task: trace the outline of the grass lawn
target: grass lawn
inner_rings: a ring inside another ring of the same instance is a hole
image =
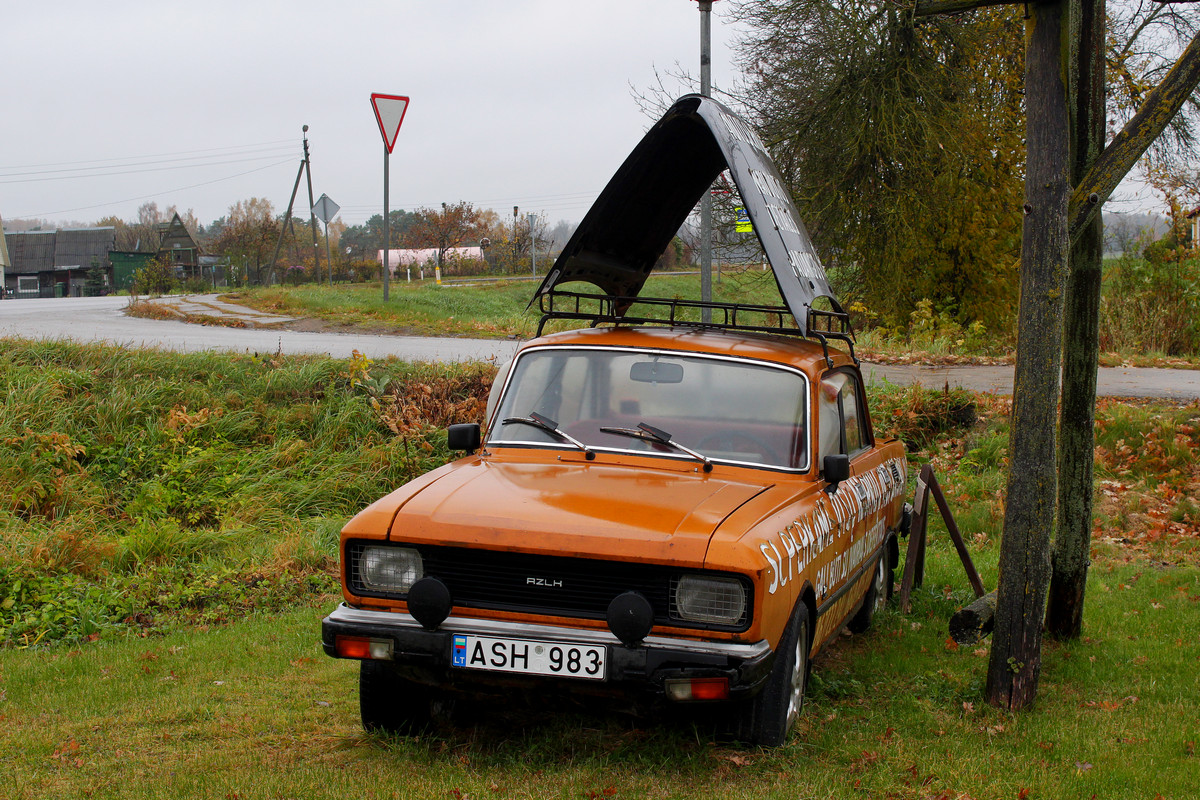
[[[702,720],[632,721],[597,711],[556,709],[550,713],[490,705],[476,722],[440,728],[422,739],[368,736],[358,726],[356,664],[327,658],[318,650],[319,621],[334,597],[278,614],[255,614],[229,625],[144,637],[133,634],[80,647],[0,651],[0,795],[10,798],[95,797],[180,798],[607,797],[1192,798],[1200,791],[1200,640],[1196,623],[1200,575],[1194,567],[1123,561],[1118,552],[1103,556],[1094,568],[1084,642],[1047,645],[1038,707],[1020,715],[998,712],[981,701],[987,647],[949,647],[945,620],[963,598],[964,580],[949,547],[932,547],[926,586],[917,593],[913,615],[884,612],[875,630],[843,641],[818,663],[805,715],[789,745],[777,751],[739,750],[714,742]]]
[[[387,303],[383,302],[381,284],[344,284],[331,289],[316,285],[243,289],[227,295],[233,301],[266,311],[315,317],[331,324],[351,324],[422,335],[452,335],[484,338],[533,337],[541,314],[536,308],[525,310],[540,282],[504,280],[438,286],[431,280],[410,282],[392,282]],[[781,305],[778,290],[770,271],[753,270],[727,273],[713,285],[714,300],[752,304]],[[700,292],[698,274],[652,275],[641,295],[647,296],[699,300]],[[594,287],[579,284],[580,291],[595,291]]]
[[[1102,401],[1098,410],[1096,523],[1083,640],[1045,645],[1038,705],[1021,715],[998,711],[982,701],[988,644],[958,648],[948,641],[947,618],[973,597],[940,520],[931,520],[927,575],[908,616],[889,607],[867,635],[843,637],[816,665],[805,714],[787,746],[775,751],[742,750],[717,741],[702,715],[635,721],[602,708],[548,707],[539,696],[478,704],[467,719],[440,726],[421,739],[365,735],[358,721],[356,664],[324,657],[319,646],[319,621],[338,601],[333,573],[337,528],[364,503],[448,457],[440,429],[478,415],[490,375],[471,368],[348,360],[130,351],[96,345],[2,340],[0,352],[0,798],[112,797],[321,798],[467,797],[896,798],[1194,798],[1200,791],[1200,480],[1200,406]],[[877,431],[901,434],[910,445],[912,465],[932,462],[984,580],[995,586],[1010,409],[1004,397],[874,386],[871,400]]]

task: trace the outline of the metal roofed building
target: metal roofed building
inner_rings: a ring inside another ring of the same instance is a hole
[[[82,296],[85,292],[90,270],[98,267],[102,272],[100,290],[112,287],[112,272],[109,254],[115,247],[115,227],[102,227],[14,233],[5,233],[4,238],[11,264],[4,272],[5,293],[15,297]]]

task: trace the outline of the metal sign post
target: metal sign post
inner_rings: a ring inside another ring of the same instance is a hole
[[[333,287],[333,267],[328,230],[328,224],[337,214],[340,210],[340,206],[325,194],[323,193],[311,209],[313,214],[321,219],[324,224],[327,252],[327,259],[329,271],[329,287]]]
[[[383,298],[386,302],[389,297],[390,254],[389,157],[392,152],[409,103],[409,97],[372,93],[371,101],[384,143],[384,206],[383,229]]]

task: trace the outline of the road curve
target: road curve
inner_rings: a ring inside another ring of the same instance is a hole
[[[271,352],[325,354],[345,359],[356,350],[375,360],[392,356],[405,360],[432,361],[508,360],[519,344],[512,340],[483,340],[448,337],[418,337],[353,333],[312,333],[281,329],[208,326],[125,316],[126,297],[13,300],[0,301],[0,337],[94,341],[130,347],[153,347],[181,351],[220,350],[240,352]],[[883,365],[863,362],[865,379],[902,384],[918,383],[929,388],[949,387],[1005,394],[1012,392],[1013,370],[1012,366],[963,366],[941,367]],[[1185,401],[1200,400],[1200,371],[1124,367],[1099,369],[1097,393],[1102,396],[1159,398]],[[262,321],[262,314],[215,301],[214,297],[207,296],[167,302],[204,302],[206,313],[244,314]]]
[[[317,333],[265,328],[243,328],[192,324],[180,321],[146,319],[128,316],[123,312],[130,300],[126,297],[11,300],[0,301],[0,337],[17,337],[37,339],[70,339],[83,342],[95,341],[129,347],[153,347],[178,351],[224,350],[238,352],[320,354],[346,358],[356,350],[375,360],[389,356],[416,361],[455,361],[505,359],[511,357],[518,343],[511,340],[481,340],[446,337],[412,337],[368,334]]]

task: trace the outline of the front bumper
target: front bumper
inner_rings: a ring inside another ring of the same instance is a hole
[[[326,654],[337,658],[336,638],[341,635],[391,641],[391,660],[421,682],[464,684],[474,682],[513,681],[514,675],[458,669],[451,666],[452,636],[458,634],[604,645],[608,650],[608,676],[604,683],[612,689],[642,689],[661,695],[667,679],[727,677],[731,699],[753,695],[765,683],[775,656],[765,640],[750,644],[697,641],[652,635],[636,646],[627,646],[608,630],[565,628],[556,626],[451,616],[434,631],[426,630],[408,613],[356,609],[343,603],[322,621],[322,643]],[[589,692],[584,680],[539,676],[517,676],[517,680],[552,681],[564,687],[573,686]]]

